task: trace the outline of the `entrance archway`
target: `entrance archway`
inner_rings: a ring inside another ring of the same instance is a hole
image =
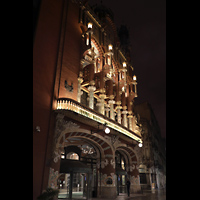
[[[64,136],[65,140],[60,142],[60,147],[65,150],[61,150],[61,157],[63,157],[60,162],[60,173],[65,173],[60,177],[63,180],[58,180],[63,183],[64,179],[64,188],[59,188],[60,192],[58,196],[60,200],[62,198],[77,199],[75,198],[83,199],[87,199],[92,196],[93,197],[97,197],[98,183],[98,171],[102,171],[97,167],[101,161],[103,156],[104,159],[104,151],[101,145],[104,141],[100,138],[95,137],[97,136],[92,136],[87,133],[79,132],[73,133],[66,133]],[[77,159],[79,160],[72,160],[68,158]]]
[[[127,145],[120,145],[120,144],[116,147],[116,151],[120,153],[123,157],[125,161],[124,161],[126,166],[125,169],[125,170],[127,173],[125,177],[125,182],[128,178],[129,179],[131,183],[130,188],[130,193],[137,193],[141,191],[141,189],[139,179],[139,167],[138,158],[137,154],[132,147],[127,147]],[[120,189],[119,187],[119,191],[118,195],[120,195]],[[119,184],[121,184],[120,181]]]
[[[65,148],[71,146],[76,146],[81,149],[80,158],[80,162],[81,162],[88,166],[92,169],[91,176],[87,175],[86,179],[91,181],[86,184],[92,186],[87,190],[87,194],[85,196],[87,199],[93,196],[98,196],[102,194],[103,195],[102,191],[109,188],[109,192],[112,190],[111,196],[114,194],[115,184],[114,174],[116,173],[111,161],[114,159],[114,152],[113,148],[105,138],[99,134],[95,133],[91,134],[91,130],[83,129],[77,124],[71,121],[66,121],[61,113],[56,116],[56,124],[55,133],[53,141],[53,161],[50,168],[49,180],[48,184],[50,188],[51,187],[58,188],[58,180],[60,168],[61,161],[61,157],[65,156]],[[96,160],[93,159],[89,153],[91,147],[96,154],[95,157]],[[71,177],[70,182],[72,186],[73,181]],[[108,180],[112,179],[112,182],[107,181],[106,183],[107,178]],[[85,155],[88,150],[88,156]],[[110,186],[107,188],[107,183]],[[69,198],[72,198],[72,194]]]

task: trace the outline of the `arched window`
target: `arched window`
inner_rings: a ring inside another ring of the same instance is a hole
[[[71,152],[67,154],[66,159],[77,160],[79,160],[79,155],[78,154],[74,152]]]

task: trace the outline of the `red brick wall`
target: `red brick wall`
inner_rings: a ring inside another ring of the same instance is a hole
[[[40,195],[42,191],[47,185],[48,178],[47,174],[48,168],[45,164],[46,162],[46,155],[50,154],[46,151],[48,138],[52,137],[53,132],[50,124],[50,120],[52,109],[52,102],[54,106],[56,98],[61,97],[67,97],[77,100],[77,87],[78,83],[77,79],[80,65],[81,54],[80,56],[81,48],[81,30],[78,22],[79,18],[79,6],[71,1],[57,0],[59,1],[51,0],[42,0],[38,20],[38,22],[35,35],[33,51],[33,130],[36,126],[40,126],[41,131],[39,132],[33,131],[33,200],[35,200]],[[64,86],[65,79],[71,86],[71,82],[73,82],[73,92],[68,92]],[[63,25],[62,20],[66,20],[65,28]],[[59,41],[64,41],[63,46],[59,44]],[[59,38],[62,33],[65,33],[63,38]],[[66,12],[64,15],[62,11]]]
[[[42,188],[43,174],[45,159],[46,144],[48,133],[51,108],[54,84],[56,66],[57,58],[57,52],[59,37],[62,6],[62,1],[46,0],[42,0],[38,20],[35,36],[33,50],[33,200],[36,200],[37,196],[42,192]],[[35,126],[40,126],[41,132],[35,132]]]
[[[80,56],[81,50],[81,30],[80,26],[78,22],[79,18],[79,8],[76,3],[71,3],[71,1],[70,1],[68,9],[67,19],[67,23],[66,27],[63,56],[62,65],[62,71],[61,76],[59,97],[66,97],[71,98],[75,100],[77,100],[77,93],[78,79],[77,81],[79,71],[81,55]],[[73,92],[69,92],[65,89],[64,84],[64,83],[66,79],[70,86],[73,81]]]

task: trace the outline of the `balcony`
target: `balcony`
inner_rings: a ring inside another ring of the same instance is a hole
[[[108,127],[122,134],[127,136],[132,139],[140,143],[142,143],[141,137],[132,131],[113,120],[97,112],[96,111],[85,106],[72,99],[68,98],[59,98],[57,101],[57,110],[70,111],[70,112],[78,114],[78,115],[90,120],[91,120],[104,125],[106,123]],[[70,114],[69,116],[71,116]]]

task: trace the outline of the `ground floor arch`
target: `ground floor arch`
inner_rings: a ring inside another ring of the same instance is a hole
[[[76,196],[83,199],[88,199],[92,197],[115,197],[120,194],[119,187],[119,180],[122,184],[122,179],[118,179],[123,176],[123,184],[124,188],[127,179],[131,180],[131,193],[140,192],[140,188],[138,167],[139,165],[138,160],[138,156],[133,146],[128,146],[121,138],[111,134],[106,136],[105,133],[92,133],[91,128],[84,127],[80,124],[76,122],[66,120],[63,115],[59,114],[56,117],[56,126],[54,135],[52,141],[52,159],[49,170],[48,187],[57,188],[61,191],[59,198],[76,198]],[[119,152],[123,157],[123,162],[124,166],[120,165],[116,157]],[[78,172],[77,170],[78,166],[82,166]],[[125,189],[123,193],[126,193]]]

